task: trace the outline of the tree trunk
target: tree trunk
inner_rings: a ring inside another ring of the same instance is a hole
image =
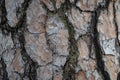
[[[0,0],[0,80],[120,80],[120,21],[120,0]]]

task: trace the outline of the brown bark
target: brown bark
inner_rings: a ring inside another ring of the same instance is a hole
[[[120,17],[120,0],[0,0],[0,80],[120,80],[120,22],[119,24]]]

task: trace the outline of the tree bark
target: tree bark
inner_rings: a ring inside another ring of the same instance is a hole
[[[119,24],[120,18],[120,0],[0,0],[0,80],[120,80],[120,22]]]

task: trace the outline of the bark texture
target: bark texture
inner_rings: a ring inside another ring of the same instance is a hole
[[[120,0],[0,0],[0,80],[120,80],[120,21]]]

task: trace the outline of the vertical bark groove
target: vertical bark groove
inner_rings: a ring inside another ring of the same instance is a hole
[[[18,21],[14,21],[17,22],[13,27],[9,22],[8,13],[10,13],[5,5],[12,6],[6,2],[11,2],[8,0],[0,0],[0,41],[1,39],[0,46],[0,80],[12,80],[11,77],[12,76],[16,77],[13,80],[95,80],[99,79],[106,80],[110,80],[114,79],[120,80],[120,73],[119,68],[120,64],[120,57],[117,53],[120,54],[119,47],[120,47],[119,36],[119,24],[117,20],[119,20],[117,13],[116,4],[117,0],[39,0],[36,2],[30,3],[34,0],[25,0],[18,0],[18,5],[20,1],[20,6],[15,8],[15,13]],[[104,34],[111,39],[112,37],[113,43],[107,39],[109,41],[102,44],[100,44],[106,40],[101,40],[101,35],[104,36]],[[111,43],[114,47],[114,39],[115,41],[115,46],[116,52],[115,56],[112,52],[113,48],[111,48]],[[104,45],[107,45],[108,53],[109,54],[105,54]],[[98,29],[99,24],[105,26],[105,28]],[[112,30],[107,28],[111,28],[115,26],[115,32]],[[6,37],[10,37],[12,39],[12,43],[9,39],[8,41]],[[114,24],[110,27],[106,27],[110,23]],[[113,60],[117,55],[118,61]],[[17,0],[11,0],[13,2],[17,3]],[[15,56],[16,51],[18,50],[18,55]],[[105,23],[99,20],[103,20],[106,19]],[[110,35],[108,30],[113,31]],[[11,14],[10,18],[15,18]],[[118,70],[117,69],[110,68],[115,66]],[[112,4],[113,9],[109,10],[111,7]],[[9,59],[5,59],[6,55]],[[19,58],[17,62],[16,56]],[[115,75],[111,75],[116,71]],[[10,46],[13,42],[13,47]],[[32,11],[32,8],[36,9]],[[106,11],[108,16],[106,17]],[[11,59],[12,63],[9,63]],[[29,12],[31,14],[26,14]],[[4,42],[4,37],[6,38]],[[3,53],[4,49],[6,51]],[[17,56],[20,54],[22,56]],[[51,61],[47,61],[47,59],[50,60]],[[65,48],[64,50],[63,52],[63,48]],[[108,62],[104,60],[108,60]],[[21,65],[23,65],[22,67],[21,69]],[[50,48],[51,50],[47,49]],[[114,71],[109,70],[111,69]],[[8,60],[8,64],[7,61],[5,61]],[[17,19],[12,19],[15,20]],[[110,15],[109,12],[110,11]]]
[[[0,63],[2,67],[0,69],[0,74],[1,72],[0,79],[3,80],[10,80],[8,78],[8,74],[6,70],[6,64],[5,64],[3,59],[1,57]]]
[[[11,33],[12,34],[12,38],[13,40],[17,38],[13,37],[16,35],[18,36],[18,38],[20,45],[22,58],[25,63],[24,74],[22,74],[21,79],[25,79],[23,78],[28,77],[29,79],[30,80],[37,80],[36,75],[37,77],[37,72],[36,70],[38,66],[38,64],[32,60],[28,54],[27,53],[25,47],[25,43],[24,34],[26,26],[26,11],[31,1],[32,0],[24,0],[23,4],[22,2],[22,7],[19,7],[17,11],[17,12],[16,16],[17,15],[19,20],[15,27],[14,28],[10,26],[7,22],[6,14],[7,16],[7,14],[5,6],[5,0],[1,0],[0,3],[2,15],[1,14],[2,18],[1,16],[1,21],[0,25],[3,32],[4,34],[8,33],[7,34]],[[3,80],[8,80],[7,73],[5,69],[6,67],[4,62],[2,58],[1,61],[1,62],[3,66],[3,70],[4,72],[3,76]],[[14,45],[16,45],[15,42]]]
[[[75,80],[75,71],[76,73],[75,69],[77,65],[78,53],[77,43],[74,37],[75,32],[73,27],[71,23],[69,21],[66,15],[64,14],[65,15],[63,19],[66,20],[63,22],[65,22],[67,29],[68,27],[69,38],[69,42],[70,42],[69,46],[70,50],[69,55],[65,64],[63,68],[64,72],[63,70],[63,78],[64,76],[63,80]],[[67,10],[71,9],[71,5],[69,0],[66,0],[65,3],[66,3],[62,10],[64,9]]]
[[[97,54],[95,54],[97,61],[97,65],[98,69],[101,73],[102,77],[103,75],[103,80],[111,80],[109,74],[105,69],[105,65],[102,57],[103,51],[101,49],[99,41],[99,34],[97,30],[98,17],[99,17],[102,10],[107,9],[108,9],[109,4],[109,0],[106,0],[105,5],[101,6],[103,5],[99,5],[93,14],[93,18],[90,20],[92,21],[91,26],[93,26],[93,38],[95,49],[95,53]]]

